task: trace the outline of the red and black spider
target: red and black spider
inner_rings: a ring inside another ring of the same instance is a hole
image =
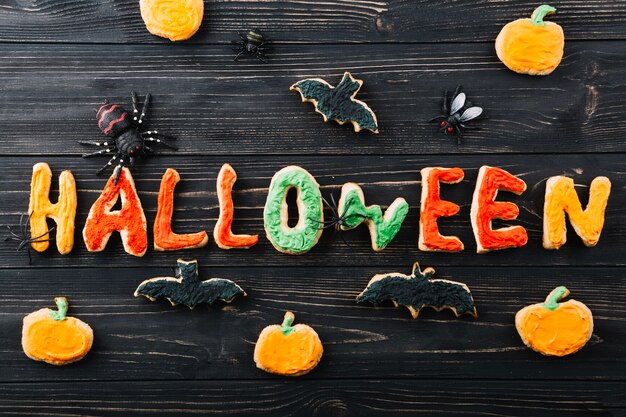
[[[5,238],[5,241],[10,240],[18,241],[19,243],[16,251],[20,251],[26,247],[29,259],[29,265],[32,265],[31,248],[31,243],[36,242],[48,242],[54,240],[49,238],[43,238],[49,236],[50,232],[55,230],[56,226],[51,228],[46,232],[36,237],[31,237],[30,230],[30,222],[33,212],[30,212],[24,222],[25,214],[20,215],[19,232],[15,233],[10,226],[6,226],[11,236]]]
[[[111,166],[116,165],[115,185],[118,181],[123,166],[133,167],[138,158],[143,158],[156,152],[146,142],[164,145],[171,149],[178,149],[167,141],[176,139],[174,137],[163,135],[155,130],[140,131],[141,127],[147,120],[146,116],[150,105],[151,94],[147,94],[140,114],[137,94],[132,90],[133,117],[121,106],[106,102],[95,112],[99,127],[103,133],[111,139],[103,142],[91,142],[79,141],[80,144],[104,147],[104,149],[82,155],[86,158],[102,155],[113,155],[107,164],[97,171],[97,176]]]

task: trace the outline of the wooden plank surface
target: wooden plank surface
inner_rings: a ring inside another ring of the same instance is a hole
[[[85,149],[76,141],[102,138],[92,111],[106,99],[130,106],[130,89],[154,94],[152,126],[179,137],[180,154],[230,155],[235,154],[379,154],[558,153],[626,152],[626,120],[622,113],[626,87],[626,49],[621,42],[594,43],[570,42],[563,64],[549,77],[529,78],[510,72],[498,61],[490,44],[448,45],[443,51],[439,45],[387,45],[380,47],[369,45],[279,45],[276,56],[267,66],[249,59],[234,63],[228,46],[160,45],[28,45],[0,44],[0,54],[6,57],[0,69],[2,115],[5,128],[0,131],[0,155],[84,153]],[[365,133],[355,135],[350,126],[323,122],[310,103],[302,103],[299,94],[288,87],[300,79],[319,76],[336,85],[345,70],[350,70],[365,83],[359,96],[375,110],[380,121],[380,135]],[[474,122],[482,130],[469,132],[461,147],[427,120],[441,113],[443,90],[454,89],[458,83],[463,84],[470,100],[484,107],[487,120]]]
[[[453,416],[626,416],[626,354],[626,177],[626,1],[568,0],[554,2],[567,39],[562,65],[549,77],[529,77],[511,73],[496,58],[492,41],[504,23],[528,15],[537,4],[526,0],[382,1],[206,1],[205,23],[189,42],[174,44],[146,33],[136,0],[11,0],[0,3],[0,227],[15,225],[28,206],[31,165],[48,161],[54,174],[51,198],[56,199],[58,173],[69,168],[77,178],[79,200],[74,252],[61,257],[54,248],[33,256],[33,264],[8,241],[0,246],[0,416],[107,416],[262,415],[377,416],[383,414]],[[180,149],[142,162],[133,174],[148,219],[150,249],[143,259],[125,254],[116,235],[101,254],[87,253],[80,234],[88,211],[107,181],[94,173],[106,160],[80,158],[87,149],[76,141],[103,139],[92,112],[106,98],[129,107],[132,90],[153,93],[152,127],[177,136]],[[339,195],[343,182],[361,183],[368,203],[386,207],[399,195],[410,203],[409,215],[396,239],[382,253],[373,253],[365,227],[343,234],[348,246],[329,230],[306,256],[289,256],[276,252],[264,236],[262,214],[270,178],[281,168],[295,163],[315,175],[324,196]],[[198,250],[161,253],[152,250],[152,227],[160,179],[167,167],[177,168],[183,178],[176,190],[174,229],[179,232],[212,231],[219,213],[214,183],[221,164],[228,162],[237,170],[235,232],[260,234],[260,244],[246,251],[222,251],[212,242]],[[478,319],[425,309],[415,321],[403,307],[356,305],[355,298],[375,273],[408,272],[414,260],[436,269],[438,277],[467,282],[477,303]],[[564,284],[594,312],[595,332],[584,350],[567,358],[546,358],[524,347],[514,327],[514,314],[523,306],[542,301],[551,289]],[[569,227],[567,244],[557,252],[541,249],[541,226],[546,178],[557,174],[573,177],[583,205],[587,202],[588,185],[595,176],[609,176],[613,185],[602,236],[596,248],[586,248]],[[527,181],[528,190],[520,197],[501,192],[497,199],[516,202],[521,210],[519,220],[496,225],[519,224],[528,229],[529,243],[524,248],[477,255],[468,215],[479,166],[499,166]],[[58,294],[70,297],[71,313],[92,325],[96,336],[93,349],[83,362],[56,368],[29,360],[19,346],[22,317],[51,303]],[[252,358],[254,343],[263,326],[280,322],[287,308],[318,331],[326,349],[321,364],[310,374],[294,380],[275,377],[256,369]],[[191,309],[133,297],[134,288],[144,279],[170,274],[176,258],[199,259],[202,277],[231,278],[249,293],[232,304]],[[354,134],[349,126],[327,123],[288,86],[305,77],[322,77],[335,84],[346,69],[365,82],[360,95],[378,114],[381,134]],[[442,189],[442,196],[462,206],[458,216],[439,220],[442,233],[461,237],[467,249],[459,254],[425,253],[417,250],[421,167],[454,165],[465,169],[465,181]],[[485,108],[486,117],[459,147],[426,121],[440,112],[442,92],[462,83],[471,101]],[[234,63],[229,41],[241,30],[258,27],[275,41],[267,66],[249,58]]]
[[[403,42],[407,43],[426,42],[434,43],[451,42],[492,42],[504,24],[516,19],[527,17],[539,3],[535,1],[443,0],[380,0],[276,1],[214,0],[205,2],[205,16],[200,31],[186,43],[227,43],[237,36],[237,32],[256,27],[262,30],[278,43],[310,43]],[[170,41],[151,36],[146,30],[141,17],[137,0],[10,0],[3,3],[0,18],[0,41],[16,42],[139,43],[170,43]],[[626,39],[626,1],[622,0],[558,0],[550,3],[558,8],[558,14],[552,19],[562,25],[569,40]]]

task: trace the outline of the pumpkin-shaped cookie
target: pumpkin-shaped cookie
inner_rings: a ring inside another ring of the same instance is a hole
[[[194,35],[199,28],[203,19],[204,9],[204,4],[203,0],[140,0],[140,8],[142,17],[149,32],[155,35],[170,39],[172,41],[180,41],[185,40]]]
[[[569,290],[562,286],[556,288],[549,294],[544,303],[533,304],[524,308],[517,313],[515,319],[516,327],[524,343],[533,350],[548,356],[563,356],[574,353],[581,349],[591,337],[593,330],[593,316],[588,307],[583,303],[573,300],[561,303],[557,302],[562,298],[569,296]]]
[[[310,326],[302,324],[292,325],[295,315],[289,311],[285,315],[282,325],[271,325],[263,329],[256,344],[254,352],[254,360],[258,368],[270,373],[288,376],[299,376],[307,373],[317,366],[323,354],[323,347],[318,335]]]
[[[505,25],[497,37],[495,45],[497,56],[508,68],[518,73],[533,75],[549,75],[559,64],[563,56],[564,44],[564,34],[561,26],[553,22],[544,22],[544,17],[549,14],[555,13],[556,9],[547,5],[540,5],[533,13],[530,19],[519,19]]]
[[[56,297],[55,302],[59,311],[54,311],[48,308],[41,309],[26,316],[23,321],[22,340],[22,346],[26,355],[33,360],[42,361],[55,365],[65,365],[82,359],[90,350],[93,342],[93,331],[89,325],[78,319],[66,316],[68,305],[66,297]]]

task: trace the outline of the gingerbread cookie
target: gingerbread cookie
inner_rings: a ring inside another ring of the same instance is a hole
[[[204,11],[204,0],[140,0],[140,7],[142,19],[144,20],[147,30],[154,35],[166,38],[172,41],[180,41],[188,39],[196,33],[202,22]]]
[[[41,309],[24,317],[22,333],[22,346],[25,353],[31,359],[55,365],[63,365],[78,361],[84,357],[91,349],[94,337],[93,331],[89,325],[78,319],[67,316],[68,304],[66,297],[58,297],[54,299],[59,311],[54,311],[48,308]]]
[[[396,272],[374,275],[366,287],[356,298],[358,303],[368,302],[374,305],[378,305],[390,299],[396,307],[405,306],[410,312],[413,318],[417,318],[422,308],[430,307],[439,312],[445,309],[451,309],[457,317],[464,314],[469,314],[477,318],[474,302],[469,288],[463,283],[441,279],[431,279],[435,272],[433,268],[426,268],[423,272],[420,268],[418,262],[415,261],[411,275],[406,275]]]
[[[423,251],[433,251],[456,252],[460,251],[464,249],[464,245],[457,236],[444,236],[440,234],[437,222],[438,217],[448,217],[456,215],[460,209],[458,205],[449,201],[441,200],[440,195],[440,183],[451,184],[455,184],[461,182],[464,177],[464,171],[459,168],[428,167],[421,170],[422,184],[418,248]]]
[[[292,85],[289,89],[300,93],[303,102],[310,102],[314,104],[316,112],[322,114],[324,121],[333,120],[342,125],[347,122],[352,122],[355,132],[359,132],[363,129],[369,130],[376,134],[379,133],[377,120],[376,116],[366,103],[355,98],[364,81],[353,78],[350,72],[346,71],[340,83],[334,87],[321,78],[315,78],[302,80]]]
[[[171,226],[174,203],[174,190],[176,185],[180,180],[180,175],[175,169],[168,168],[163,176],[158,196],[158,207],[153,229],[154,239],[154,248],[158,251],[169,251],[174,250],[199,248],[205,246],[208,242],[208,236],[206,232],[202,231],[191,234],[177,234],[173,232]]]
[[[586,246],[593,247],[598,243],[603,228],[605,211],[611,190],[611,181],[605,177],[597,177],[591,183],[587,208],[583,211],[582,206],[576,192],[573,179],[562,176],[555,176],[547,180],[544,206],[543,225],[543,247],[547,249],[559,249],[566,241],[566,224],[565,213],[567,213],[573,228]]]
[[[224,164],[221,168],[217,180],[217,192],[219,203],[220,211],[218,220],[215,226],[213,235],[216,243],[220,248],[225,249],[241,248],[246,249],[255,245],[258,241],[258,235],[239,235],[233,234],[231,228],[234,216],[234,206],[232,198],[232,188],[237,179],[237,175],[234,169],[228,164]]]
[[[557,302],[569,295],[569,291],[566,287],[562,286],[556,288],[549,294],[544,303],[533,304],[518,311],[515,317],[515,324],[519,334],[525,345],[544,355],[551,356],[565,356],[576,352],[582,348],[590,338],[593,332],[593,318],[592,313],[586,305],[573,299],[562,303]]]
[[[134,181],[128,168],[124,167],[119,175],[117,186],[114,181],[118,176],[115,171],[111,176],[100,196],[92,206],[89,212],[83,231],[83,238],[89,252],[98,252],[104,249],[113,231],[119,231],[125,251],[132,255],[141,257],[145,254],[148,245],[146,220],[142,206],[136,190]],[[117,211],[110,211],[121,196],[123,206]]]
[[[561,61],[564,50],[564,34],[560,25],[552,22],[545,22],[543,17],[556,12],[556,8],[546,5],[540,5],[533,13],[530,19],[519,19],[505,25],[497,37],[495,44],[497,56],[508,68],[518,73],[533,75],[547,75],[554,71]]]
[[[263,329],[257,341],[254,352],[254,360],[258,368],[270,373],[287,376],[298,376],[306,374],[316,367],[320,361],[323,354],[323,347],[318,335],[309,325],[299,324],[292,326],[295,317],[293,313],[289,311],[285,315],[282,325],[271,325]]]
[[[396,198],[388,208],[383,215],[381,207],[377,205],[366,206],[364,194],[360,186],[354,183],[345,183],[342,188],[341,196],[338,205],[339,228],[344,231],[354,229],[363,223],[367,224],[370,233],[372,249],[378,252],[383,250],[393,239],[399,231],[404,220],[408,214],[409,206],[404,198]]]
[[[59,253],[65,255],[72,251],[74,240],[75,219],[77,206],[77,196],[75,180],[70,170],[63,171],[59,177],[59,197],[58,202],[54,204],[49,201],[49,193],[51,185],[52,173],[47,163],[34,164],[31,185],[29,209],[30,223],[30,235],[34,238],[48,235],[49,231],[45,218],[52,218],[56,224],[56,243]],[[34,239],[31,244],[32,248],[38,252],[43,252],[49,248],[49,239]]]
[[[511,220],[516,219],[520,211],[516,204],[509,202],[495,202],[498,193],[501,189],[520,195],[527,189],[524,181],[499,168],[484,166],[480,168],[471,208],[471,222],[477,246],[477,253],[485,253],[490,251],[523,246],[528,242],[527,230],[520,226],[511,226],[495,230],[492,229],[492,219]]]
[[[316,245],[322,233],[322,225],[324,221],[322,199],[318,184],[313,176],[301,167],[295,166],[287,166],[276,173],[271,181],[264,210],[264,226],[267,238],[278,251],[289,254],[302,254],[307,252]],[[299,217],[297,224],[293,227],[288,226],[288,206],[286,200],[287,194],[291,188],[297,188],[297,201]]]
[[[198,304],[205,303],[210,305],[219,300],[230,303],[238,296],[246,296],[244,290],[238,285],[229,279],[214,278],[203,281],[199,280],[197,260],[189,261],[178,259],[177,263],[178,267],[176,277],[157,277],[143,281],[137,288],[134,294],[135,297],[144,296],[153,301],[163,298],[168,299],[173,306],[182,304],[192,309]]]

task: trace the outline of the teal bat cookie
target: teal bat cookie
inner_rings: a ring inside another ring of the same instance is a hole
[[[178,265],[176,277],[158,277],[146,280],[141,283],[134,293],[135,297],[144,296],[148,298],[152,301],[163,298],[167,298],[172,305],[183,304],[190,308],[194,308],[198,304],[202,303],[211,304],[219,300],[229,303],[237,296],[245,296],[246,294],[242,288],[231,280],[218,278],[214,278],[203,281],[199,281],[198,270],[198,261],[185,261],[179,258],[177,262]]]
[[[322,79],[316,78],[301,80],[290,87],[290,90],[297,91],[301,94],[302,102],[311,102],[315,105],[315,110],[322,115],[325,121],[334,120],[340,124],[351,122],[356,133],[364,129],[368,129],[374,133],[378,133],[378,126],[376,116],[366,103],[355,98],[364,81],[353,78],[350,72],[345,72],[341,82],[335,87],[334,87]]]

